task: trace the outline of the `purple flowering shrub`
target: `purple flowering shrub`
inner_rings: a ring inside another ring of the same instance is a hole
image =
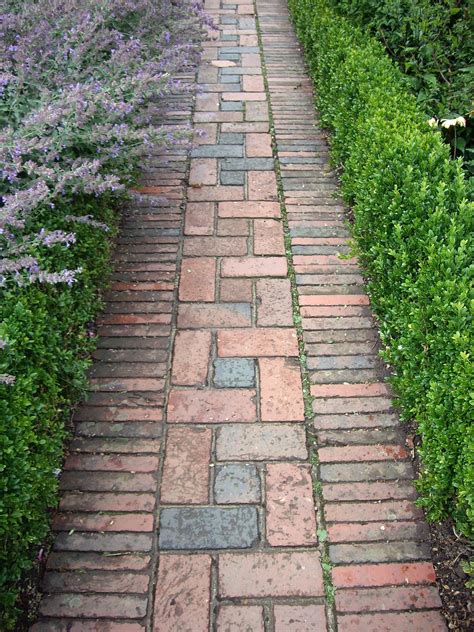
[[[106,276],[111,242],[118,221],[117,202],[123,199],[140,163],[152,147],[188,143],[189,131],[185,126],[156,126],[167,96],[188,92],[192,86],[176,77],[194,73],[204,28],[212,26],[199,3],[179,0],[0,0],[0,473],[0,630],[14,629],[19,582],[48,532],[47,508],[55,505],[57,494],[57,472],[61,465],[64,430],[71,404],[84,390],[87,355],[94,341],[87,329],[100,304],[98,290]]]
[[[79,193],[101,195],[106,192],[120,194],[145,148],[155,144],[181,142],[184,129],[158,128],[150,124],[150,117],[164,96],[189,89],[173,77],[179,72],[194,65],[198,54],[201,29],[206,20],[200,5],[166,0],[113,0],[106,2],[91,0],[41,0],[35,3],[0,0],[2,10],[1,27],[3,44],[0,51],[0,125],[1,205],[0,212],[0,284],[58,280],[72,283],[77,275],[73,270],[55,271],[54,277],[42,274],[36,255],[44,243],[36,231],[35,217],[46,207],[54,209],[58,201]],[[56,243],[70,244],[69,235],[56,233]],[[48,216],[59,219],[61,209]]]

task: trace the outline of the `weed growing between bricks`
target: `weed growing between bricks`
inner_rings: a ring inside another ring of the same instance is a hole
[[[317,532],[318,546],[320,552],[326,603],[327,626],[330,632],[336,629],[335,598],[335,589],[332,579],[332,565],[327,544],[327,532],[325,528],[324,505],[324,499],[319,478],[319,462],[317,454],[317,443],[312,423],[314,416],[312,405],[314,399],[311,393],[311,381],[307,366],[307,361],[299,302],[299,297],[293,260],[291,237],[285,201],[274,121],[262,40],[262,34],[257,4],[254,0],[256,23],[260,49],[263,79],[268,102],[270,132],[272,140],[272,147],[274,164],[284,237],[285,251],[288,267],[288,275],[291,285],[291,292],[293,321],[297,335],[303,394],[305,418],[306,438],[310,461],[315,510],[318,528]]]

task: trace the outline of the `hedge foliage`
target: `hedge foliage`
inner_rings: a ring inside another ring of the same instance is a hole
[[[375,0],[327,0],[337,13],[347,16],[351,21],[366,29],[383,44],[386,51],[407,77],[418,102],[429,118],[434,117],[438,120],[444,139],[451,145],[453,157],[462,156],[464,169],[474,176],[474,64],[474,39],[471,34],[474,24],[473,4],[471,0]],[[442,126],[442,120],[464,117],[465,125]]]
[[[468,536],[474,536],[474,431],[470,393],[473,384],[472,341],[473,204],[468,202],[469,190],[459,161],[452,160],[439,132],[431,129],[409,88],[409,83],[387,55],[381,44],[332,10],[327,0],[290,0],[290,7],[314,79],[322,124],[331,131],[332,158],[336,164],[343,166],[342,189],[345,201],[353,207],[355,246],[366,273],[371,303],[379,320],[385,360],[393,367],[393,382],[404,418],[416,420],[422,440],[420,451],[422,471],[418,484],[422,503],[430,519],[435,520],[451,515],[459,529]]]
[[[185,143],[191,131],[176,127],[158,125],[160,111],[166,107],[166,96],[187,93],[193,87],[175,77],[179,73],[190,74],[199,58],[203,27],[211,24],[200,3],[181,0],[25,0],[0,0],[2,31],[0,46],[0,373],[0,630],[14,628],[19,583],[39,551],[49,530],[48,509],[55,506],[63,448],[71,406],[85,390],[85,374],[94,337],[92,321],[100,304],[100,289],[107,275],[111,241],[118,222],[118,203],[151,148]]]

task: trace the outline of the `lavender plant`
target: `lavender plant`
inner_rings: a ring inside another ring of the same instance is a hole
[[[198,59],[203,31],[212,25],[199,3],[189,0],[17,0],[0,0],[0,535],[0,630],[18,629],[14,621],[19,582],[48,531],[47,508],[55,505],[65,426],[70,405],[83,389],[88,350],[93,342],[87,329],[99,305],[97,288],[103,280],[117,218],[116,207],[135,175],[138,164],[152,147],[185,143],[190,136],[186,126],[156,126],[165,98],[194,88],[177,76],[191,74]]]
[[[182,128],[160,129],[150,124],[150,109],[156,110],[164,96],[189,89],[187,85],[176,80],[174,75],[193,66],[197,58],[201,29],[208,21],[200,5],[181,2],[142,0],[66,0],[40,1],[35,3],[0,0],[1,14],[0,81],[1,91],[0,114],[0,152],[2,205],[0,209],[0,284],[34,282],[53,282],[55,278],[74,280],[75,274],[70,270],[51,276],[41,268],[39,252],[45,244],[37,231],[37,218],[49,208],[58,210],[47,214],[52,225],[38,229],[55,230],[54,223],[61,220],[57,201],[79,193],[98,195],[108,192],[120,195],[133,172],[138,157],[151,145],[180,142],[186,135]],[[63,235],[65,247],[71,243],[67,235]],[[56,243],[61,243],[61,233],[56,233]]]

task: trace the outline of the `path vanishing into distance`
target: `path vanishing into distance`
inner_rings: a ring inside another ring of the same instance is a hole
[[[327,630],[331,632],[437,632],[446,630],[430,557],[429,531],[415,502],[411,453],[385,381],[386,369],[378,356],[378,338],[357,260],[345,257],[349,237],[336,179],[329,166],[327,144],[314,113],[312,89],[284,0],[205,1],[219,28],[206,43],[197,79],[201,89],[196,97],[170,99],[167,124],[192,123],[199,132],[194,150],[174,149],[172,154],[155,156],[123,218],[105,310],[98,323],[99,342],[91,375],[91,395],[75,413],[75,432],[61,478],[61,504],[54,520],[55,538],[44,579],[39,621],[32,627],[33,632],[308,632]]]

